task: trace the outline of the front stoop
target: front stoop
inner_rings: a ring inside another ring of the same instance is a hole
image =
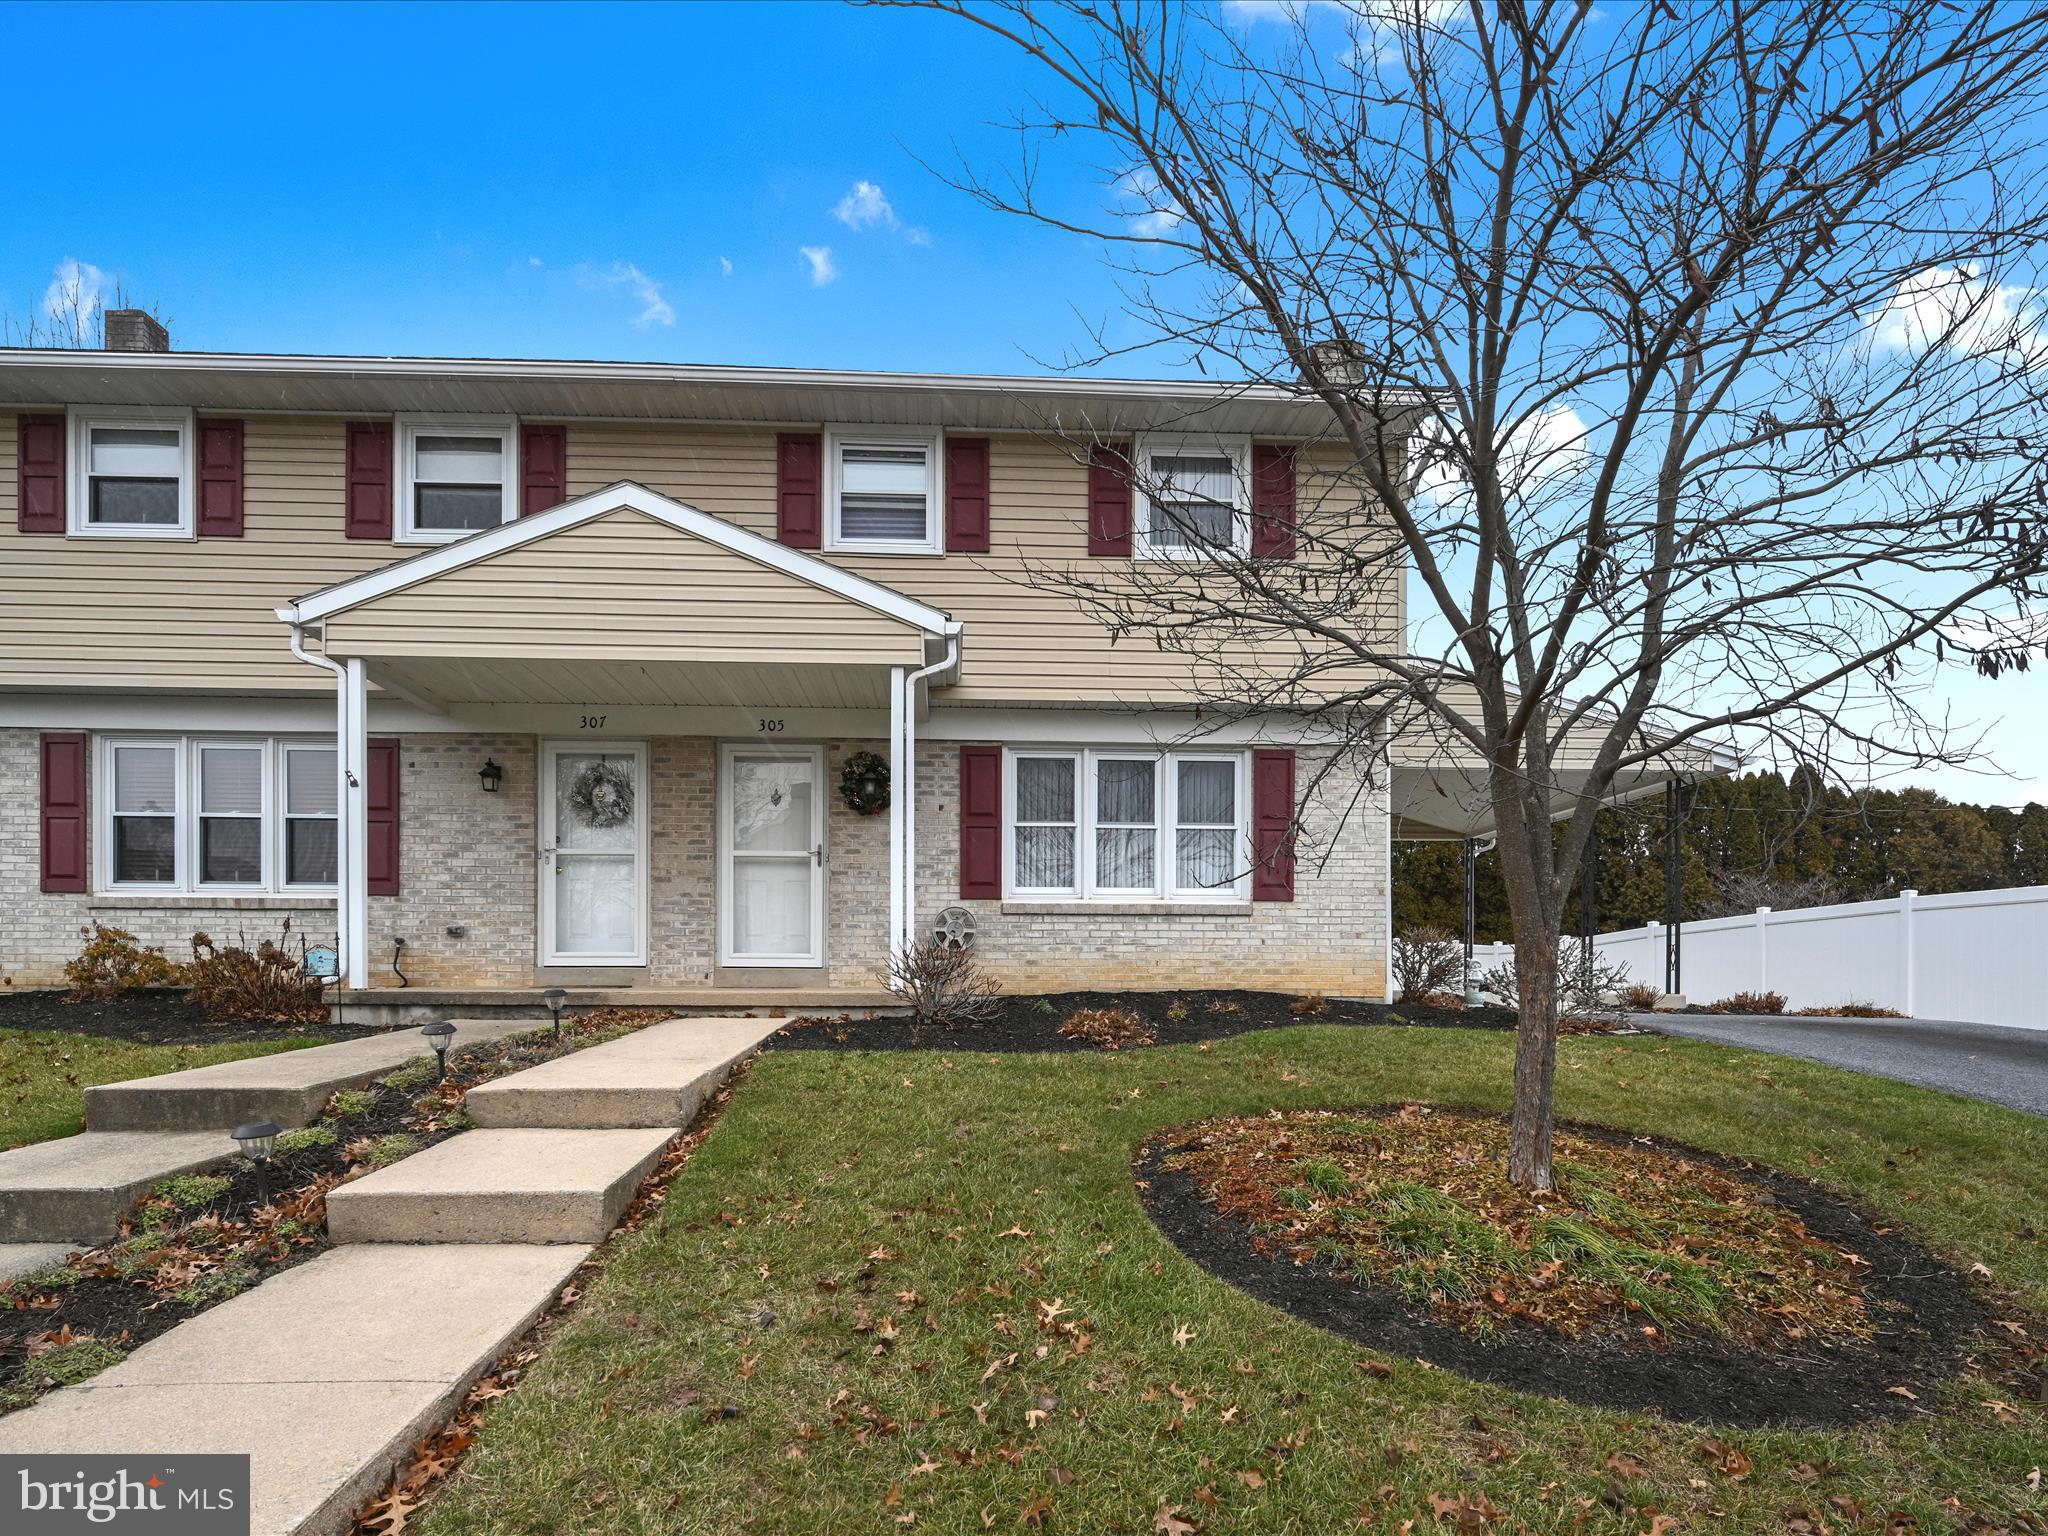
[[[328,1252],[170,1330],[106,1372],[0,1420],[0,1454],[251,1454],[251,1536],[337,1536],[425,1435],[435,1429],[500,1353],[530,1326],[589,1252],[586,1246],[460,1245],[454,1247],[357,1245]]]
[[[465,1096],[465,1106],[476,1125],[493,1128],[612,1128],[686,1125],[733,1069],[781,1026],[782,1020],[695,1016],[656,1024],[618,1040],[573,1053],[474,1088]]]
[[[333,1092],[367,1083],[413,1059],[427,1057],[430,1048],[417,1030],[405,1030],[85,1089],[87,1127],[93,1131],[226,1130],[238,1125],[268,1119],[288,1128],[304,1126],[316,1118]],[[461,1020],[454,1041],[455,1050],[547,1026],[546,1019],[523,1018]]]
[[[100,1242],[115,1236],[121,1218],[161,1179],[201,1169],[233,1157],[237,1150],[224,1129],[159,1133],[95,1131],[0,1152],[0,1243]]]
[[[641,1129],[482,1129],[469,1131],[330,1192],[327,1198],[328,1232],[334,1243],[599,1243],[608,1234],[679,1128],[673,1124]]]

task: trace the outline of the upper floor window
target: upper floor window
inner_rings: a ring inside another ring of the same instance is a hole
[[[338,789],[335,749],[329,743],[252,738],[116,737],[102,739],[100,804],[103,808],[97,832],[102,888],[178,892],[328,891],[337,883]]]
[[[193,419],[190,411],[125,408],[73,412],[73,463],[79,467],[73,478],[68,530],[74,535],[133,537],[182,538],[193,536]]]
[[[1138,511],[1133,552],[1151,558],[1212,558],[1220,551],[1250,551],[1249,441],[1241,438],[1152,437],[1141,439],[1138,446]]]
[[[511,418],[436,418],[398,417],[398,517],[396,535],[400,541],[443,542],[513,520],[517,514],[517,484],[512,469],[517,431]]]
[[[940,454],[937,434],[834,434],[828,440],[829,505],[827,549],[884,553],[935,554],[943,552],[940,531]]]

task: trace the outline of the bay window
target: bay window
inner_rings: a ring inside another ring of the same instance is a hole
[[[1244,899],[1249,860],[1244,753],[1033,748],[1005,752],[1005,893],[1017,899],[1195,902]]]
[[[236,894],[334,890],[338,833],[336,755],[332,744],[255,738],[114,738],[101,738],[98,844],[101,849],[99,885],[108,890]]]

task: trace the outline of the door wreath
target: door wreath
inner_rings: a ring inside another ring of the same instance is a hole
[[[852,754],[843,765],[840,786],[841,798],[848,808],[863,816],[879,815],[888,809],[890,802],[890,777],[888,762],[874,751],[864,750]]]
[[[599,758],[581,770],[572,783],[568,797],[571,808],[587,826],[602,829],[617,827],[629,821],[633,815],[634,791],[632,775],[620,765]]]

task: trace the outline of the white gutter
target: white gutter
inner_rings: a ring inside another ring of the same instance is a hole
[[[349,984],[358,950],[362,948],[361,936],[353,931],[354,904],[351,898],[355,860],[350,813],[352,779],[348,741],[350,719],[347,669],[332,659],[308,652],[304,646],[305,630],[292,609],[279,608],[276,615],[291,626],[290,651],[296,659],[334,674],[336,681],[337,860],[336,891],[337,958],[336,986]]]
[[[898,796],[904,808],[901,860],[898,870],[903,892],[902,925],[898,934],[899,949],[907,949],[917,941],[916,846],[916,704],[918,683],[958,666],[961,647],[957,626],[947,637],[947,655],[941,660],[905,676],[901,693],[901,749]],[[892,742],[892,755],[897,744]]]

